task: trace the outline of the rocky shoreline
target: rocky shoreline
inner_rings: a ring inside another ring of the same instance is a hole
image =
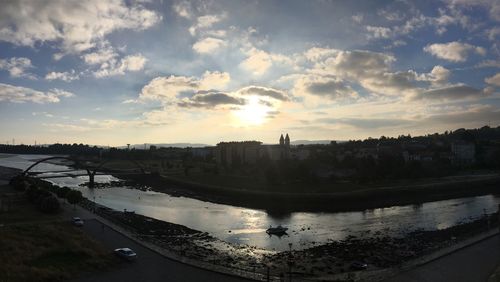
[[[231,244],[215,238],[207,233],[199,231],[180,225],[158,220],[131,212],[113,210],[86,199],[79,205],[124,228],[142,241],[148,242],[179,256],[203,263],[232,269],[236,272],[243,271],[250,273],[260,273],[262,278],[268,273],[275,278],[290,272],[296,277],[319,279],[342,274],[352,274],[356,272],[350,267],[354,261],[360,261],[368,264],[368,271],[374,271],[395,268],[406,262],[411,261],[458,243],[466,239],[498,227],[498,214],[485,215],[469,222],[456,225],[446,229],[429,231],[420,230],[408,233],[400,237],[388,237],[382,232],[368,232],[358,237],[352,236],[340,241],[331,241],[325,244],[302,250],[296,250],[279,252],[260,249],[252,246]],[[0,176],[10,176],[18,170],[0,168]]]
[[[188,228],[184,226],[165,222],[130,212],[115,211],[86,200],[82,205],[133,233],[137,238],[156,245],[179,256],[186,257],[193,260],[251,273],[259,273],[265,276],[269,270],[271,276],[289,275],[290,270],[295,277],[314,278],[332,276],[349,273],[355,271],[351,266],[353,262],[360,261],[368,264],[368,270],[379,270],[398,267],[404,263],[413,260],[458,243],[468,238],[498,227],[498,213],[485,215],[473,221],[456,225],[446,229],[429,231],[420,230],[409,233],[401,237],[389,237],[379,231],[372,234],[368,232],[360,237],[352,236],[340,241],[332,241],[326,244],[302,250],[277,252],[260,249],[251,246],[230,244],[213,237],[206,233]]]

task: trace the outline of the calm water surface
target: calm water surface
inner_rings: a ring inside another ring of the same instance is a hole
[[[366,236],[378,231],[386,235],[397,236],[416,229],[424,229],[429,230],[446,228],[460,222],[470,221],[486,213],[496,212],[500,199],[491,195],[430,202],[419,205],[398,206],[354,212],[323,213],[301,212],[277,215],[270,214],[265,211],[212,203],[184,197],[175,197],[167,194],[150,191],[144,191],[123,187],[113,187],[101,189],[91,189],[77,185],[88,181],[88,177],[64,178],[46,179],[60,186],[68,186],[81,191],[85,197],[98,203],[119,210],[127,209],[151,217],[187,226],[194,229],[207,232],[220,239],[233,243],[246,244],[268,249],[287,250],[290,241],[295,249],[305,248],[334,240],[342,239],[349,235]],[[38,155],[2,155],[0,159],[0,166],[25,169],[35,160],[45,157]],[[274,236],[270,237],[264,232],[270,225],[281,224],[289,228],[288,236],[279,237]],[[67,166],[43,163],[34,167],[33,171],[57,171],[68,169]],[[108,175],[96,176],[96,181],[105,183],[118,179]]]

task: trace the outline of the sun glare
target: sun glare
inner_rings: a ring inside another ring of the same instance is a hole
[[[259,102],[259,97],[255,96],[250,96],[248,102],[248,103],[239,109],[234,112],[235,115],[238,119],[238,123],[245,126],[260,125],[264,123],[269,109],[269,107]]]

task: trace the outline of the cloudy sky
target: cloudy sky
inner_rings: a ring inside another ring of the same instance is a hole
[[[289,133],[292,139],[320,139],[341,140],[407,134],[417,135],[456,129],[500,124],[500,0],[348,1],[257,1],[249,0],[233,1],[55,1],[5,1],[0,11],[0,143],[35,143],[72,142],[106,145],[122,145],[128,143],[190,142],[214,144],[222,140],[260,140],[268,143],[275,142],[281,133]]]

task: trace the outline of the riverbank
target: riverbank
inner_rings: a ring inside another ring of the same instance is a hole
[[[214,265],[213,269],[220,268],[229,269],[235,273],[260,273],[260,277],[265,277],[268,267],[271,276],[277,277],[281,274],[291,271],[294,277],[300,277],[316,279],[341,277],[355,276],[363,272],[353,272],[350,266],[355,261],[361,260],[370,264],[366,273],[397,267],[400,263],[416,259],[451,245],[456,244],[474,235],[485,231],[496,226],[496,215],[485,216],[477,220],[441,230],[412,232],[400,237],[389,237],[382,231],[372,234],[368,232],[357,237],[352,236],[340,241],[331,241],[326,244],[302,250],[296,250],[280,252],[269,251],[245,245],[230,244],[202,232],[181,225],[165,222],[133,213],[118,211],[101,206],[89,201],[84,201],[83,206],[90,210],[94,210],[103,217],[127,230],[136,238],[165,250],[175,258],[187,258],[190,264],[207,266]]]
[[[281,275],[287,277],[291,271],[293,278],[345,281],[356,280],[370,275],[388,270],[393,274],[403,265],[408,264],[452,246],[460,244],[470,238],[497,228],[498,224],[498,213],[483,216],[471,222],[458,224],[452,227],[440,230],[425,231],[419,230],[408,233],[401,237],[391,237],[384,235],[384,231],[368,232],[359,236],[350,236],[344,240],[335,241],[303,250],[297,250],[277,252],[264,250],[249,246],[229,244],[213,237],[208,234],[179,225],[164,222],[144,216],[129,212],[115,211],[87,201],[82,205],[127,230],[136,238],[159,247],[172,257],[191,264],[207,266],[214,265],[213,269],[222,268],[227,272],[253,274],[264,279],[269,271],[270,276],[277,277]],[[360,261],[368,264],[368,268],[364,271],[357,271],[351,267],[354,261]]]
[[[350,192],[328,193],[289,193],[235,189],[191,182],[165,176],[141,175],[120,175],[121,178],[129,179],[150,187],[155,191],[178,196],[183,196],[216,203],[239,206],[256,209],[263,209],[274,213],[306,211],[310,212],[319,211],[329,212],[352,211],[415,204],[448,199],[483,195],[500,193],[500,174],[495,174],[480,176],[436,180],[414,184],[409,181],[405,185],[400,183],[396,186],[376,187],[370,187]]]

